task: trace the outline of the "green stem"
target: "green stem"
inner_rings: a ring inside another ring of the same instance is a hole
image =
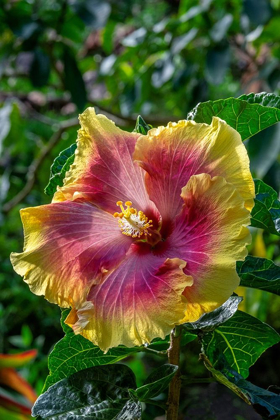
[[[160,356],[166,356],[167,354],[167,350],[163,350],[161,351],[149,348],[150,347],[143,347],[142,350],[144,352],[150,353],[149,352],[155,353]]]
[[[181,381],[179,368],[177,372],[172,379],[169,386],[169,392],[168,397],[166,419],[169,420],[178,420],[179,405],[180,395]],[[170,336],[170,346],[168,350],[168,359],[169,363],[175,365],[179,366],[180,356],[181,331],[179,326],[178,328],[173,330]]]
[[[182,375],[181,378],[181,379],[184,383],[185,384],[192,384],[199,383],[210,383],[215,382],[217,381],[213,378],[190,378],[186,376]]]

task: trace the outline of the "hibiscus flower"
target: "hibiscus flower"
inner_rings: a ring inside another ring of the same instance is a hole
[[[103,115],[96,115],[93,108],[88,108],[80,117],[81,128],[78,133],[77,148],[74,162],[65,178],[63,187],[58,187],[51,204],[21,210],[25,238],[24,253],[12,253],[11,258],[15,271],[22,276],[33,292],[62,307],[72,307],[66,322],[77,334],[81,334],[105,351],[120,344],[128,346],[141,345],[157,337],[164,338],[176,325],[197,320],[202,314],[213,310],[225,302],[240,283],[235,269],[236,261],[244,259],[247,253],[246,246],[251,240],[248,228],[254,195],[254,184],[250,173],[248,156],[239,134],[219,118],[213,118],[211,125],[182,121],[151,130],[145,135],[123,131]]]

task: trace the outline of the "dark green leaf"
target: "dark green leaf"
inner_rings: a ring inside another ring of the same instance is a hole
[[[50,74],[50,60],[48,56],[40,48],[36,48],[34,52],[33,59],[30,71],[30,78],[32,83],[34,87],[41,87],[47,84]]]
[[[211,83],[215,85],[219,85],[223,82],[230,63],[230,50],[228,46],[221,48],[216,47],[216,48],[208,51],[206,61],[205,75],[207,80]]]
[[[98,366],[83,370],[72,375],[67,378],[60,381],[39,397],[34,406],[32,412],[32,416],[39,416],[40,419],[58,420],[63,418],[63,420],[98,419],[108,420],[113,419],[127,419],[136,420],[141,418],[141,407],[140,403],[130,397],[129,388],[136,389],[136,384],[135,377],[131,369],[124,365],[113,365],[109,366]]]
[[[178,366],[173,365],[169,364],[164,364],[166,365],[161,366],[152,372],[149,376],[142,387],[137,388],[135,392],[140,401],[142,401],[153,398],[157,396],[167,388],[171,380],[178,370]]]
[[[237,310],[239,304],[242,300],[242,297],[236,296],[231,296],[222,306],[211,312],[203,314],[197,321],[190,323],[184,323],[183,328],[192,331],[201,331],[199,330],[207,331],[211,331],[219,325],[223,323],[233,316]]]
[[[152,126],[146,123],[143,118],[139,115],[137,118],[135,127],[133,131],[141,134],[146,135],[148,131],[152,128]]]
[[[258,387],[247,381],[235,371],[225,369],[221,371],[215,369],[205,355],[201,355],[202,358],[206,367],[217,381],[227,387],[241,398],[248,404],[253,406],[256,411],[266,419],[275,419],[280,413],[280,396],[272,392]]]
[[[251,137],[255,134],[280,121],[280,110],[273,106],[278,105],[280,98],[276,95],[270,94],[269,99],[266,94],[258,95],[254,100],[251,93],[250,95],[243,95],[239,98],[235,98],[223,99],[215,101],[211,101],[200,103],[188,114],[188,119],[201,123],[205,123],[210,124],[214,115],[226,121],[228,124],[239,132],[243,141]]]
[[[263,258],[259,258],[251,256],[247,256],[244,262],[239,260],[237,263],[237,272],[241,280],[240,285],[246,287],[254,288],[267,291],[275,294],[280,295],[280,267],[275,264],[271,261]]]
[[[71,168],[70,167],[74,160],[75,152],[77,146],[76,142],[69,147],[61,152],[60,152],[59,156],[55,159],[50,169],[50,179],[48,184],[45,189],[45,193],[50,196],[51,196],[55,193],[57,186],[63,186],[63,180],[67,171]]]
[[[277,160],[278,156],[280,152],[280,144],[279,140],[280,134],[280,124],[276,124],[276,125],[269,127],[261,132],[250,138],[246,146],[250,160],[250,167],[252,172],[256,174],[256,178],[263,178],[268,172],[272,166]]]
[[[220,368],[221,360],[222,356],[231,368],[235,370],[245,378],[249,375],[249,367],[253,365],[263,352],[271,346],[280,341],[280,336],[273,328],[257,319],[241,311],[237,311],[233,317],[217,328],[212,332],[206,333],[202,338],[202,344],[205,353],[215,368]]]
[[[80,335],[75,335],[72,329],[63,322],[70,310],[63,310],[61,321],[65,334],[64,338],[59,341],[55,346],[49,357],[48,361],[50,373],[45,382],[44,390],[60,380],[80,370],[94,366],[104,365],[116,363],[131,354],[141,351],[141,347],[128,348],[123,346],[111,349],[105,354],[96,346],[91,342]]]
[[[87,25],[93,29],[99,29],[105,26],[110,13],[111,9],[109,2],[105,1],[93,0],[89,1],[85,0],[74,0],[71,2],[71,6],[77,14],[85,23]]]
[[[258,0],[257,8],[254,0],[244,0],[244,11],[248,16],[251,22],[255,25],[261,25],[266,23],[270,18],[272,13],[272,9],[269,1],[265,0]]]
[[[64,47],[63,59],[64,67],[64,73],[65,87],[70,93],[73,101],[77,106],[77,107],[81,112],[85,106],[87,101],[87,97],[85,85],[82,75],[79,69],[75,58],[72,52],[69,47]]]
[[[255,188],[256,192],[255,205],[252,211],[251,216],[251,224],[252,226],[264,229],[269,232],[280,236],[280,202],[278,199],[277,193],[269,186],[260,180],[255,180]]]

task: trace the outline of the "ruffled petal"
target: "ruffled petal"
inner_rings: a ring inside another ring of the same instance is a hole
[[[183,203],[180,198],[181,190],[187,183],[192,174],[208,173],[212,176],[222,176],[236,188],[245,201],[247,209],[253,209],[254,185],[249,168],[249,159],[244,145],[238,132],[218,118],[213,117],[211,125],[196,123],[192,121],[180,121],[176,123],[169,123],[168,126],[150,130],[147,135],[139,138],[136,144],[134,158],[146,172],[146,185],[150,198],[154,201],[164,219],[172,219],[180,210]]]
[[[127,258],[117,269],[107,276],[102,284],[93,287],[89,295],[88,300],[78,311],[72,310],[65,322],[72,327],[76,333],[81,334],[105,351],[120,344],[130,347],[147,343],[157,337],[164,338],[184,316],[186,308],[186,301],[182,294],[186,287],[192,284],[192,278],[184,274],[183,269],[186,265],[184,261],[176,258],[172,259],[158,258],[149,253],[140,254],[132,253]]]
[[[57,304],[62,307],[68,307],[73,304],[77,306],[85,300],[92,284],[98,282],[105,271],[111,269],[123,259],[131,244],[131,238],[124,236],[120,231],[117,221],[112,215],[101,210],[90,204],[82,202],[65,201],[60,203],[55,203],[38,207],[22,209],[21,216],[24,228],[25,239],[24,252],[11,254],[11,260],[16,272],[21,275],[29,286],[32,292],[38,295],[45,295],[46,299]]]
[[[102,114],[96,115],[93,108],[88,108],[80,117],[81,128],[78,132],[78,145],[76,150],[74,162],[64,180],[64,186],[58,189],[54,196],[53,201],[56,202],[84,197],[96,205],[105,210],[111,212],[117,211],[116,204],[117,201],[132,201],[134,206],[143,211],[148,212],[147,208],[152,204],[149,199],[144,184],[144,170],[131,160],[137,138],[140,134],[127,132],[116,127],[114,123]]]
[[[193,175],[182,191],[182,196],[184,204],[181,214],[176,217],[175,228],[168,241],[169,250],[169,256],[175,255],[187,262],[185,273],[193,277],[193,285],[185,290],[184,295],[187,300],[187,309],[184,321],[195,321],[204,313],[214,310],[226,301],[239,284],[239,278],[236,272],[236,261],[244,259],[247,254],[246,245],[252,240],[247,227],[250,223],[250,213],[244,206],[244,201],[235,188],[221,177],[212,178],[207,174]]]

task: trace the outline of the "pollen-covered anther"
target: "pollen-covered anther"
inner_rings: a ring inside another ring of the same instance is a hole
[[[118,201],[116,204],[120,207],[121,211],[120,213],[116,212],[113,216],[119,219],[118,222],[122,232],[124,235],[133,237],[134,238],[140,237],[143,235],[147,236],[147,235],[151,236],[151,232],[150,234],[148,229],[152,227],[152,220],[149,220],[146,216],[142,211],[138,211],[132,207],[132,201],[126,201],[125,204],[126,208],[123,207],[122,201]]]

